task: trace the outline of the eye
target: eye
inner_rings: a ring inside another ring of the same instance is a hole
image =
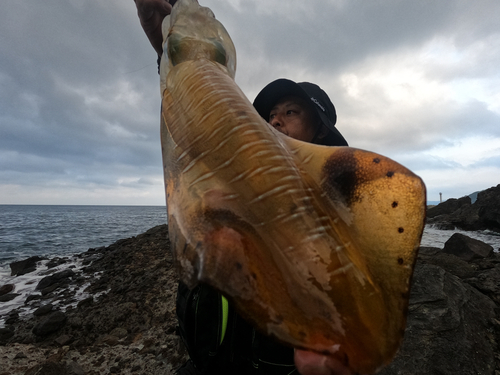
[[[276,115],[274,114],[270,114],[269,119],[270,122]]]

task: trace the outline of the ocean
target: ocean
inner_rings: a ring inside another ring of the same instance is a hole
[[[53,273],[72,266],[76,273],[83,267],[82,259],[72,256],[86,251],[90,248],[112,245],[117,240],[138,235],[153,227],[167,222],[166,208],[162,206],[69,206],[29,205],[0,205],[0,286],[7,284],[15,284],[15,292],[19,296],[9,301],[0,303],[0,329],[4,326],[7,313],[16,308],[22,316],[30,314],[35,307],[24,304],[26,297],[36,292],[35,287],[48,271],[47,260],[39,262],[36,271],[20,276],[11,276],[9,264],[14,261],[22,260],[35,255],[50,258],[64,256],[69,258],[69,262],[51,269]],[[497,252],[500,247],[500,236],[493,233],[484,232],[444,231],[426,225],[421,245],[443,248],[444,244],[454,232],[459,232],[492,245]],[[87,297],[85,290],[87,284],[76,291],[77,301]],[[68,306],[60,306],[63,311]]]
[[[91,248],[107,246],[118,240],[138,235],[153,227],[167,222],[166,208],[162,206],[93,206],[31,205],[0,205],[0,285],[2,276],[11,262],[24,259],[35,255],[48,257],[72,255],[84,252]],[[483,241],[493,246],[497,252],[500,247],[500,236],[488,232],[445,231],[426,226],[422,240],[422,246],[433,246],[442,248],[452,234],[458,232]]]
[[[166,206],[93,206],[33,205],[0,205],[0,270],[15,260],[21,260],[35,255],[52,257],[70,255],[84,252],[91,248],[107,246],[120,239],[131,237],[142,233],[153,227],[167,222]]]

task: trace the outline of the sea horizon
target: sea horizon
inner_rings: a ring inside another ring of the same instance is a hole
[[[43,203],[39,204],[27,203],[28,204],[12,203],[0,203],[0,206],[93,206],[98,207],[102,206],[107,207],[165,207],[166,209],[166,204],[160,205],[146,205],[142,204],[140,205],[126,204],[128,205],[104,204],[47,204]]]
[[[121,205],[28,205],[10,204],[0,206],[0,268],[14,261],[20,260],[33,256],[63,256],[81,253],[93,248],[107,246],[121,239],[136,236],[157,225],[166,224],[167,220],[167,214],[165,206]]]

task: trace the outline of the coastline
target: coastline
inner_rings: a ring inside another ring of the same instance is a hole
[[[69,374],[172,374],[187,358],[179,339],[176,333],[175,298],[177,286],[177,280],[170,255],[167,225],[159,225],[135,237],[120,240],[109,246],[90,250],[79,255],[84,266],[71,275],[33,293],[34,298],[28,297],[33,312],[24,316],[16,315],[16,310],[8,312],[6,328],[0,329],[0,374],[11,375],[54,373]],[[76,295],[82,285],[86,295]],[[51,274],[56,275],[73,269],[59,270]],[[53,322],[48,321],[56,315]]]
[[[159,225],[135,237],[120,240],[109,246],[92,249],[78,255],[79,264],[64,261],[63,257],[50,260],[61,267],[47,268],[45,276],[37,280],[39,288],[27,298],[24,306],[30,306],[29,312],[19,315],[19,308],[5,314],[6,328],[0,328],[0,375],[67,374],[81,375],[116,374],[172,374],[188,357],[176,332],[175,300],[177,279],[170,254],[167,225]],[[381,371],[382,375],[426,373],[457,374],[499,374],[500,367],[500,253],[491,251],[480,255],[471,252],[471,260],[463,260],[457,250],[462,244],[455,244],[452,250],[421,246],[412,285],[407,328],[401,349],[392,363]]]

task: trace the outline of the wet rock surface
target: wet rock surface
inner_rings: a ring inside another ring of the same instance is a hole
[[[404,340],[399,352],[393,362],[379,373],[384,375],[423,374],[500,374],[500,357],[499,353],[500,331],[500,283],[493,288],[489,284],[492,277],[500,282],[500,256],[496,253],[480,260],[467,262],[452,254],[444,253],[441,249],[431,248],[422,248],[415,270],[412,286],[407,324]]]
[[[10,264],[11,271],[11,275],[14,276],[18,276],[26,274],[35,271],[36,269],[37,262],[41,261],[43,258],[36,256],[35,256],[16,262],[14,262]]]
[[[26,303],[33,307],[33,313],[24,316],[16,310],[8,312],[5,328],[0,328],[0,375],[37,374],[172,374],[187,358],[176,331],[175,301],[177,278],[172,265],[166,226],[158,226],[137,237],[121,240],[110,246],[90,250],[80,255],[84,267],[65,274],[49,269],[46,276],[55,281],[28,297]],[[497,252],[481,251],[465,257],[461,255],[461,246],[467,246],[469,239],[460,237],[450,243],[447,250],[423,246],[420,250],[412,285],[406,333],[400,350],[393,362],[379,373],[386,375],[405,374],[500,374],[500,256]],[[54,285],[60,285],[43,296],[42,292]],[[86,293],[78,295],[75,291],[83,289]]]
[[[13,291],[15,287],[13,284],[6,284],[0,287],[0,296],[7,294]]]
[[[474,259],[479,259],[486,258],[492,255],[493,251],[493,247],[483,242],[469,237],[465,235],[458,233],[454,233],[450,238],[445,244],[443,251],[445,253],[452,254],[466,261],[470,261]]]
[[[0,375],[35,374],[170,374],[186,360],[186,354],[176,333],[175,298],[177,286],[177,279],[170,256],[167,227],[163,225],[154,228],[136,237],[121,240],[110,246],[92,249],[80,255],[85,266],[76,272],[70,269],[54,272],[50,267],[46,277],[40,280],[33,295],[25,302],[33,307],[33,312],[14,321],[0,329]],[[84,295],[77,296],[75,290],[84,290]],[[56,263],[60,265],[66,262],[60,259]]]
[[[444,230],[457,228],[465,230],[488,230],[500,233],[500,184],[480,192],[477,194],[477,199],[472,205],[471,200],[468,196],[457,199],[450,199],[438,205],[428,209],[427,214],[427,224],[435,225],[438,228]]]

